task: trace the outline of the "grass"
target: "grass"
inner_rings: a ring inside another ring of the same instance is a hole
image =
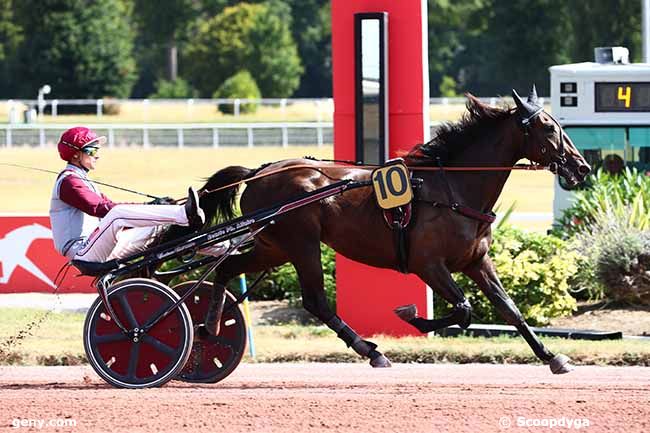
[[[30,336],[21,340],[7,351],[4,342],[7,338],[14,335],[31,321],[44,313],[41,309],[1,309],[0,334],[0,364],[31,365],[69,365],[85,362],[82,340],[82,332],[84,315],[80,313],[54,313]],[[523,339],[506,337],[486,338],[457,337],[453,338],[433,337],[429,338],[415,337],[395,338],[375,335],[372,339],[393,362],[438,362],[535,363],[539,362]],[[330,362],[362,362],[363,360],[346,347],[330,330],[323,326],[284,325],[280,326],[259,326],[254,328],[254,336],[257,355],[255,359],[245,358],[245,362],[288,362],[307,361]],[[650,366],[650,343],[635,340],[595,341],[566,340],[554,338],[541,338],[553,352],[560,352],[570,356],[577,365],[635,365]]]
[[[240,165],[256,167],[265,162],[310,155],[322,158],[333,158],[332,146],[283,147],[230,148],[194,148],[174,149],[152,148],[125,148],[103,149],[97,170],[93,172],[93,179],[156,195],[179,197],[185,196],[188,185],[201,186],[204,179],[219,169],[229,165]],[[47,214],[54,175],[12,167],[0,166],[0,213],[26,213]],[[549,172],[514,171],[507,182],[499,202],[501,211],[508,209],[511,204],[516,202],[515,212],[552,212],[554,178]],[[64,166],[53,148],[39,149],[12,148],[0,150],[0,162],[10,163],[58,171]],[[143,202],[147,199],[101,186],[102,191],[115,201]],[[550,225],[550,221],[534,222],[514,222],[514,224],[528,229],[543,231]]]

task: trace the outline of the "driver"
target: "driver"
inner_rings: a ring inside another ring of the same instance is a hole
[[[133,204],[115,203],[99,191],[98,187],[88,177],[89,171],[95,169],[99,155],[100,146],[106,143],[106,138],[85,127],[73,127],[62,134],[57,146],[60,157],[67,162],[66,167],[59,173],[52,192],[49,212],[55,247],[57,251],[70,260],[80,260],[90,262],[104,262],[112,259],[123,258],[144,250],[164,226],[172,224],[189,226],[193,229],[200,229],[206,220],[204,214],[199,206],[198,195],[190,186],[186,205],[154,204],[156,201],[146,204]]]

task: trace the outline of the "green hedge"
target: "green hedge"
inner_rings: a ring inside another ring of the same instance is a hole
[[[557,237],[527,232],[507,225],[494,231],[494,239],[489,253],[494,263],[503,286],[518,307],[530,325],[546,325],[551,318],[567,315],[576,309],[576,302],[569,292],[569,278],[576,273],[578,255],[574,252],[569,252],[566,243]],[[491,304],[471,280],[462,274],[455,274],[456,281],[463,290],[472,306],[474,315],[473,322],[504,323]],[[434,304],[435,318],[449,313],[451,306],[437,295]]]
[[[260,99],[261,95],[260,91],[255,81],[250,72],[246,70],[243,70],[224,81],[221,85],[213,94],[213,98],[218,99],[233,99],[237,98],[246,99]],[[241,104],[239,110],[241,114],[250,113],[254,113],[257,109],[258,104],[253,102]],[[218,104],[218,110],[225,114],[234,114],[234,108],[233,104]]]

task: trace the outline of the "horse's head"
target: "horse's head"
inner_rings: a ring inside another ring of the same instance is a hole
[[[572,186],[582,182],[591,169],[561,126],[552,116],[544,111],[538,100],[534,84],[526,102],[521,98],[513,88],[512,92],[515,103],[520,125],[524,133],[524,144],[523,148],[524,156],[532,161],[548,166],[550,171],[561,176]]]

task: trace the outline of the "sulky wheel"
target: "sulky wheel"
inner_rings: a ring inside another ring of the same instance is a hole
[[[245,320],[238,305],[234,305],[235,299],[233,295],[226,291],[226,298],[223,315],[220,324],[220,331],[218,336],[209,335],[203,326],[198,326],[195,332],[195,338],[190,357],[178,378],[186,382],[205,383],[215,383],[221,381],[233,372],[240,362],[245,351],[247,337]],[[208,311],[212,284],[205,282],[185,301],[195,324],[202,324]],[[182,295],[196,283],[191,281],[178,284],[172,288]]]
[[[129,332],[125,334],[112,319],[106,310],[100,297],[93,303],[87,314],[84,327],[84,346],[88,360],[99,376],[116,387],[129,388],[143,388],[161,386],[176,376],[185,364],[190,354],[193,338],[193,326],[190,314],[186,306],[182,304],[145,332],[141,331],[142,327],[159,315],[169,306],[178,300],[179,296],[167,286],[154,280],[135,278],[122,281],[109,288],[108,299],[118,319]]]

